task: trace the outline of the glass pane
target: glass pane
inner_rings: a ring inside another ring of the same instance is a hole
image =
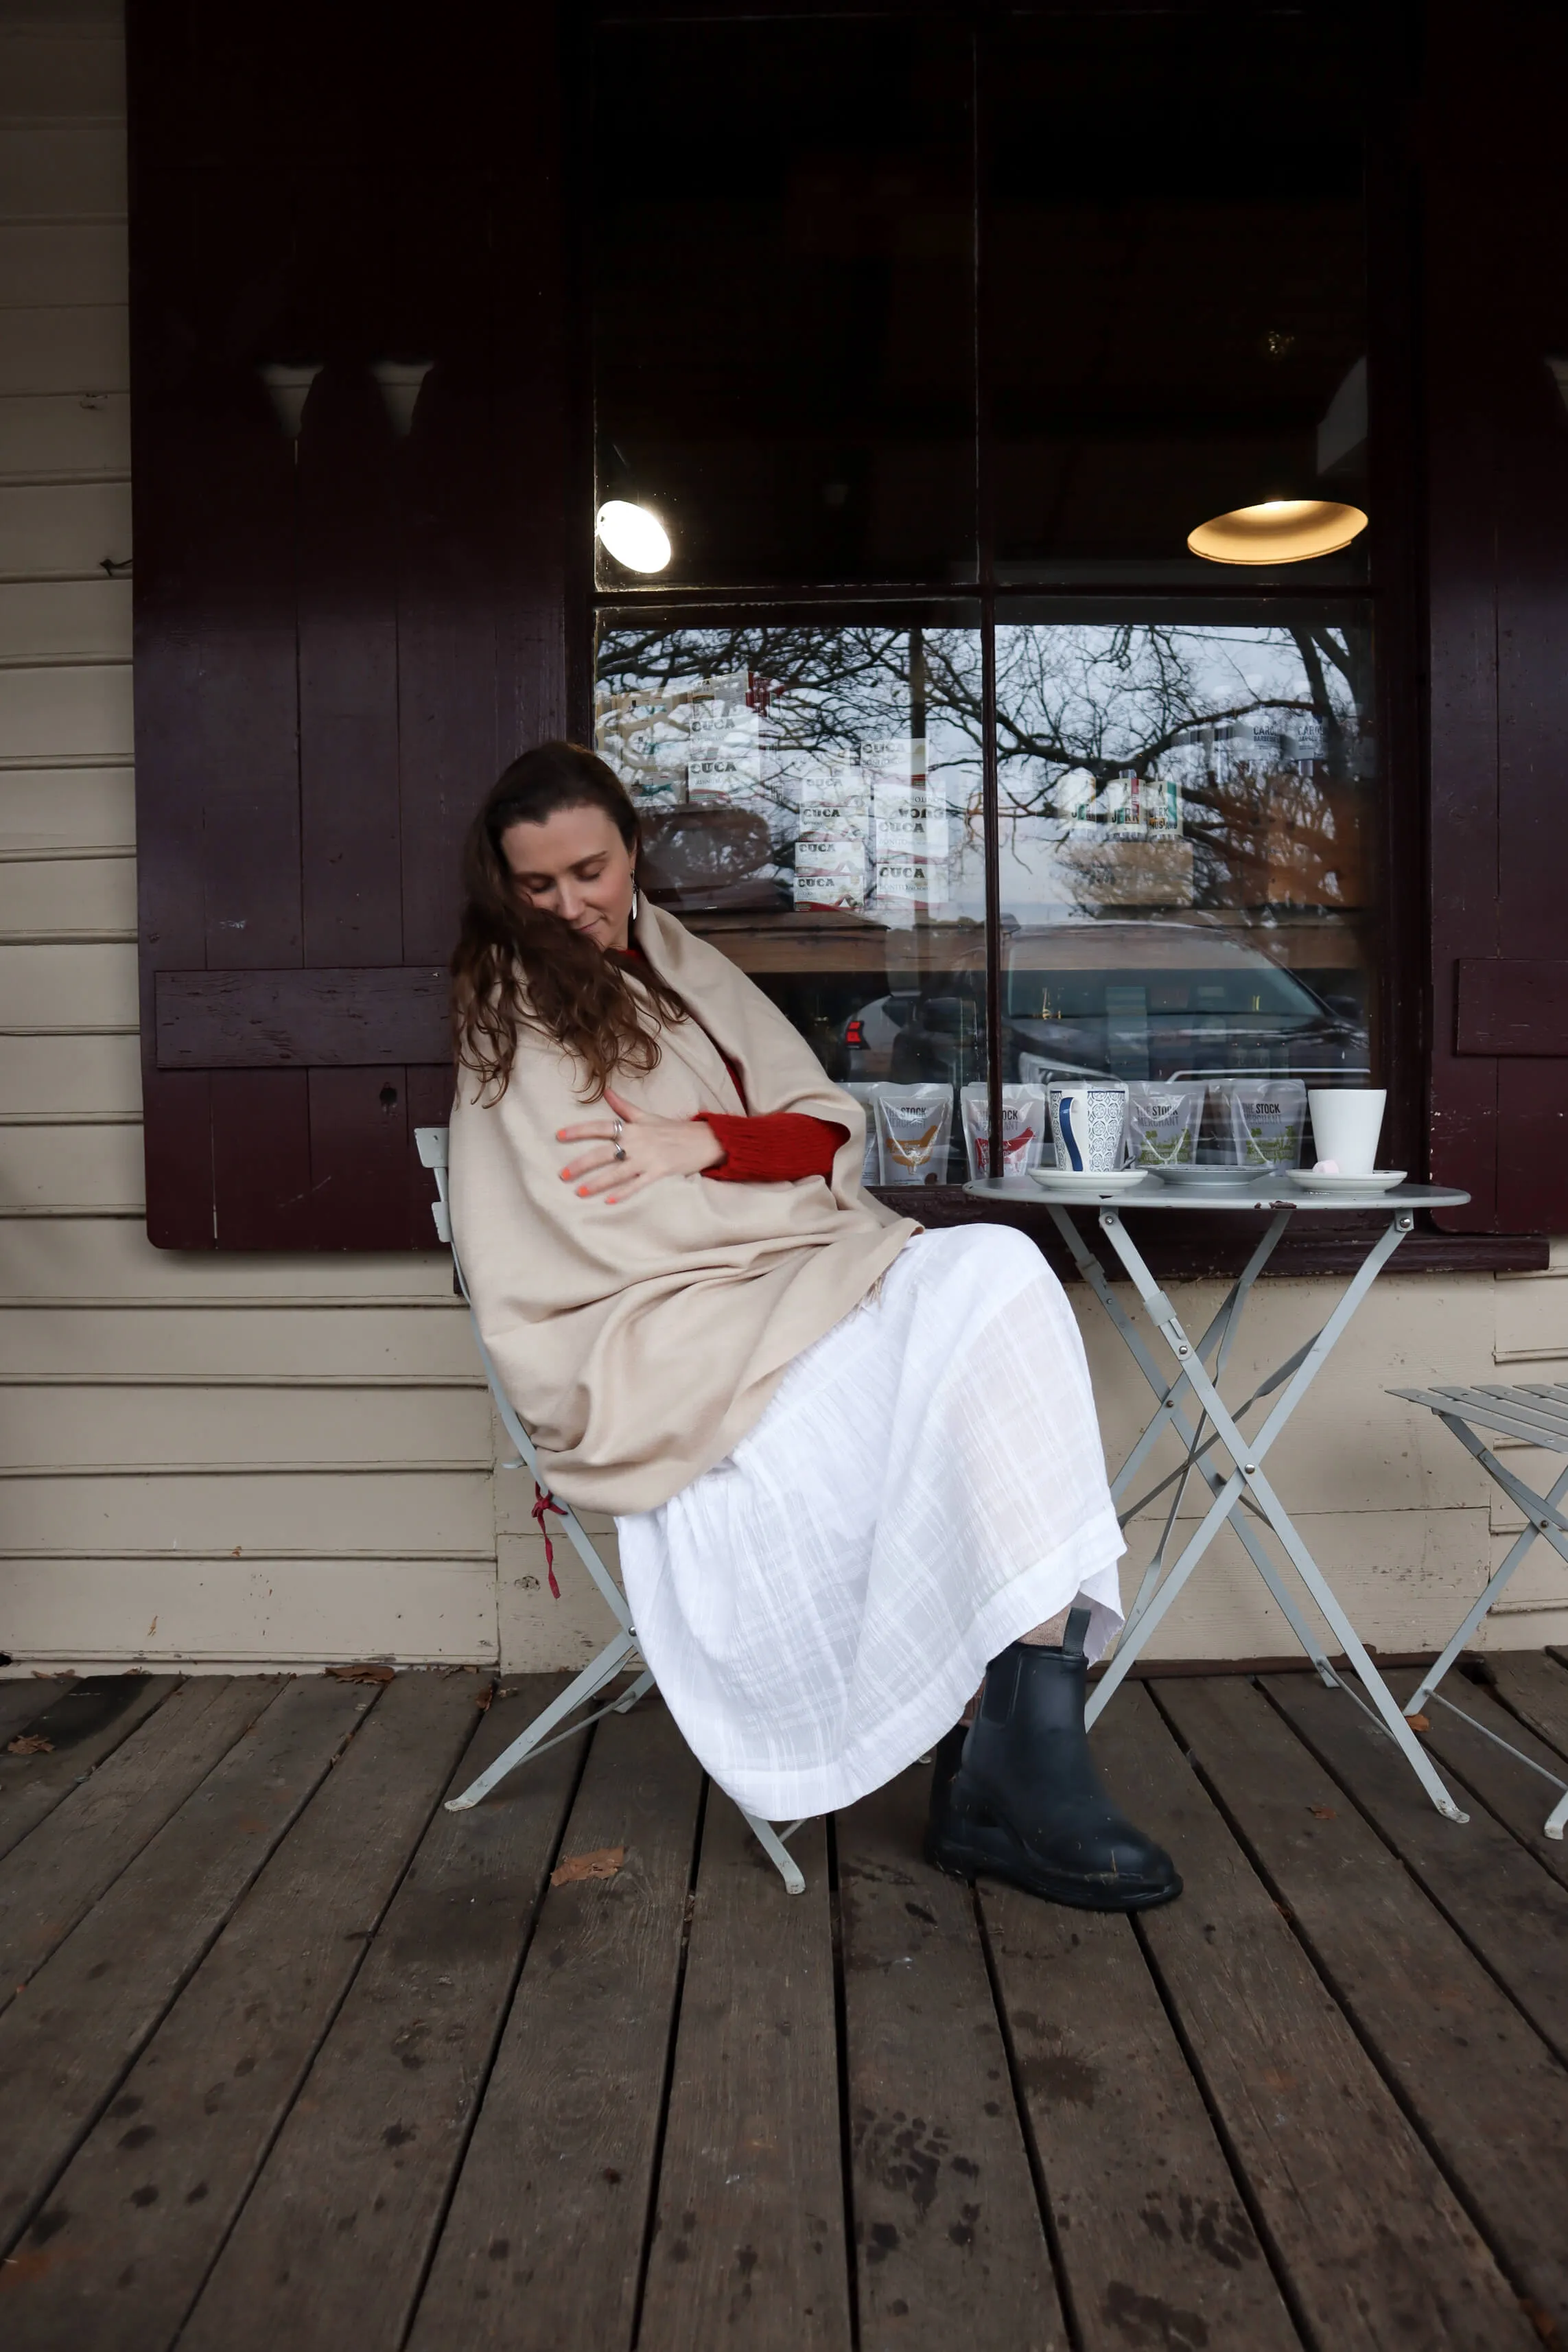
[[[623,614],[601,616],[596,684],[596,745],[633,793],[644,834],[639,870],[650,896],[731,958],[782,1008],[835,1082],[873,1090],[894,1087],[876,1182],[960,1181],[966,1171],[960,1088],[985,1081],[979,634],[970,610],[909,621],[713,628],[648,626]]]
[[[1187,554],[1187,533],[1211,518],[1271,499],[1328,499],[1365,509],[1366,352],[1360,83],[1354,26],[1322,11],[1250,15],[1186,10],[1012,19],[997,33],[988,219],[995,301],[990,320],[999,579],[1225,578],[1218,566]],[[1312,576],[1364,577],[1365,538],[1346,553],[1316,559]]]
[[[1191,1133],[1181,1157],[1233,1158],[1237,1093],[1268,1094],[1259,1081],[1378,1071],[1375,984],[1378,941],[1371,630],[1365,616],[1256,604],[1248,619],[1232,604],[1207,618],[1189,604],[1166,616],[1057,614],[998,628],[1005,1079],[1039,1083],[1053,1073],[1109,1072],[1130,1082],[1184,1082],[1191,1091]],[[1187,1130],[1169,1103],[1167,1140]]]
[[[599,502],[618,498],[651,506],[667,528],[673,553],[659,580],[676,584],[936,581],[975,578],[972,69],[968,34],[940,24],[818,21],[612,25],[600,34],[596,58],[591,271]],[[635,579],[599,548],[600,587],[622,589]]]

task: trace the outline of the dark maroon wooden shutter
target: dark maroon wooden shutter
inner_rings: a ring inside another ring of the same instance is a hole
[[[170,1248],[375,1249],[430,1246],[429,1185],[413,1153],[412,1129],[449,1108],[443,973],[455,927],[457,848],[471,811],[506,758],[565,726],[564,575],[568,469],[562,308],[561,88],[554,7],[461,0],[435,11],[351,5],[279,17],[229,1],[131,0],[130,15],[138,819],[149,1234]],[[319,364],[296,442],[280,424],[261,370],[278,362]],[[374,369],[429,362],[411,432],[400,437]]]
[[[1432,960],[1432,1175],[1471,1190],[1473,1207],[1444,1221],[1458,1230],[1568,1233],[1568,410],[1549,362],[1568,357],[1568,175],[1563,168],[1561,96],[1568,82],[1568,11],[1520,0],[1485,10],[1445,0],[1430,11],[1423,128],[1427,263],[1425,312],[1429,446]]]

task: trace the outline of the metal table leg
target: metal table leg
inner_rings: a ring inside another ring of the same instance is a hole
[[[1184,1369],[1173,1382],[1166,1382],[1131,1318],[1124,1313],[1101,1266],[1064,1209],[1051,1203],[1050,1212],[1083,1276],[1134,1359],[1161,1406],[1111,1483],[1112,1497],[1116,1500],[1166,1425],[1187,1449],[1187,1463],[1179,1478],[1196,1469],[1214,1496],[1225,1483],[1182,1412],[1179,1400],[1189,1382]],[[1280,1609],[1327,1687],[1340,1683],[1322,1645],[1285,1587],[1276,1565],[1249,1520],[1238,1517],[1235,1531]],[[1223,1370],[1245,1299],[1288,1225],[1292,1212],[1288,1208],[1277,1212],[1244,1271],[1197,1347],[1201,1360],[1218,1333],[1221,1335],[1217,1376]],[[1164,1566],[1164,1552],[1175,1518],[1174,1510],[1128,1615],[1117,1650],[1132,1663],[1141,1643],[1129,1643],[1153,1600]],[[1261,1398],[1293,1370],[1308,1350],[1303,1347],[1256,1392]],[[1102,1680],[1090,1700],[1088,1721],[1093,1722],[1116,1684]],[[1136,1504],[1122,1519],[1124,1527],[1142,1506]]]
[[[1174,1399],[1185,1382],[1209,1420],[1234,1464],[1228,1477],[1212,1474],[1210,1507],[1199,1527],[1124,1637],[1088,1710],[1092,1721],[1103,1709],[1201,1560],[1222,1525],[1231,1522],[1272,1591],[1277,1589],[1270,1561],[1265,1569],[1240,1509],[1246,1497],[1255,1504],[1349,1660],[1375,1710],[1438,1811],[1458,1822],[1467,1820],[1422,1749],[1345,1612],[1263,1473],[1262,1463],[1380,1272],[1414,1223],[1409,1211],[1398,1211],[1371,1248],[1323,1327],[1299,1357],[1280,1397],[1255,1436],[1244,1438],[1166,1295],[1154,1278],[1116,1210],[1105,1209],[1099,1222],[1137,1290],[1146,1312],[1176,1360],[1179,1379],[1167,1389],[1155,1373],[1152,1383],[1166,1399],[1161,1409],[1175,1425]],[[1118,1308],[1107,1308],[1131,1347],[1127,1319]],[[1298,1631],[1309,1655],[1321,1655],[1321,1644]],[[1294,1631],[1301,1625],[1297,1612],[1286,1610]],[[1140,1346],[1133,1350],[1142,1362],[1147,1352]]]

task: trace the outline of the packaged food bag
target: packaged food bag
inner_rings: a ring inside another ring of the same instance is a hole
[[[947,1083],[929,1082],[912,1085],[883,1084],[876,1089],[876,1112],[881,1182],[883,1186],[937,1184],[946,1181],[953,1113],[953,1089]]]
[[[1222,1155],[1231,1163],[1253,1167],[1292,1168],[1299,1165],[1306,1110],[1306,1085],[1301,1078],[1260,1076],[1222,1080],[1213,1087],[1218,1112]]]
[[[1203,1085],[1129,1081],[1125,1156],[1126,1164],[1149,1167],[1189,1164],[1196,1161],[1207,1088]]]
[[[866,1126],[864,1158],[862,1173],[862,1182],[869,1187],[881,1181],[878,1129],[875,1104],[882,1087],[878,1081],[841,1082],[840,1089],[861,1104],[865,1113]]]
[[[1045,1129],[1045,1102],[1042,1089],[1010,1083],[1002,1088],[1003,1140],[996,1174],[1006,1177],[1021,1176],[1040,1161]],[[992,1174],[989,1132],[988,1089],[984,1083],[967,1084],[961,1090],[961,1111],[970,1178],[977,1181]]]

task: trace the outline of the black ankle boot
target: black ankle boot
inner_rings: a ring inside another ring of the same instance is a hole
[[[946,1735],[937,1750],[925,1855],[935,1866],[967,1878],[988,1874],[1061,1904],[1093,1910],[1132,1911],[1153,1907],[1180,1895],[1182,1883],[1168,1854],[1122,1814],[1103,1787],[1083,1728],[1087,1665],[1082,1645],[1090,1612],[1072,1611],[1061,1650],[1013,1643],[988,1669],[977,1718],[965,1737],[962,1726]]]

